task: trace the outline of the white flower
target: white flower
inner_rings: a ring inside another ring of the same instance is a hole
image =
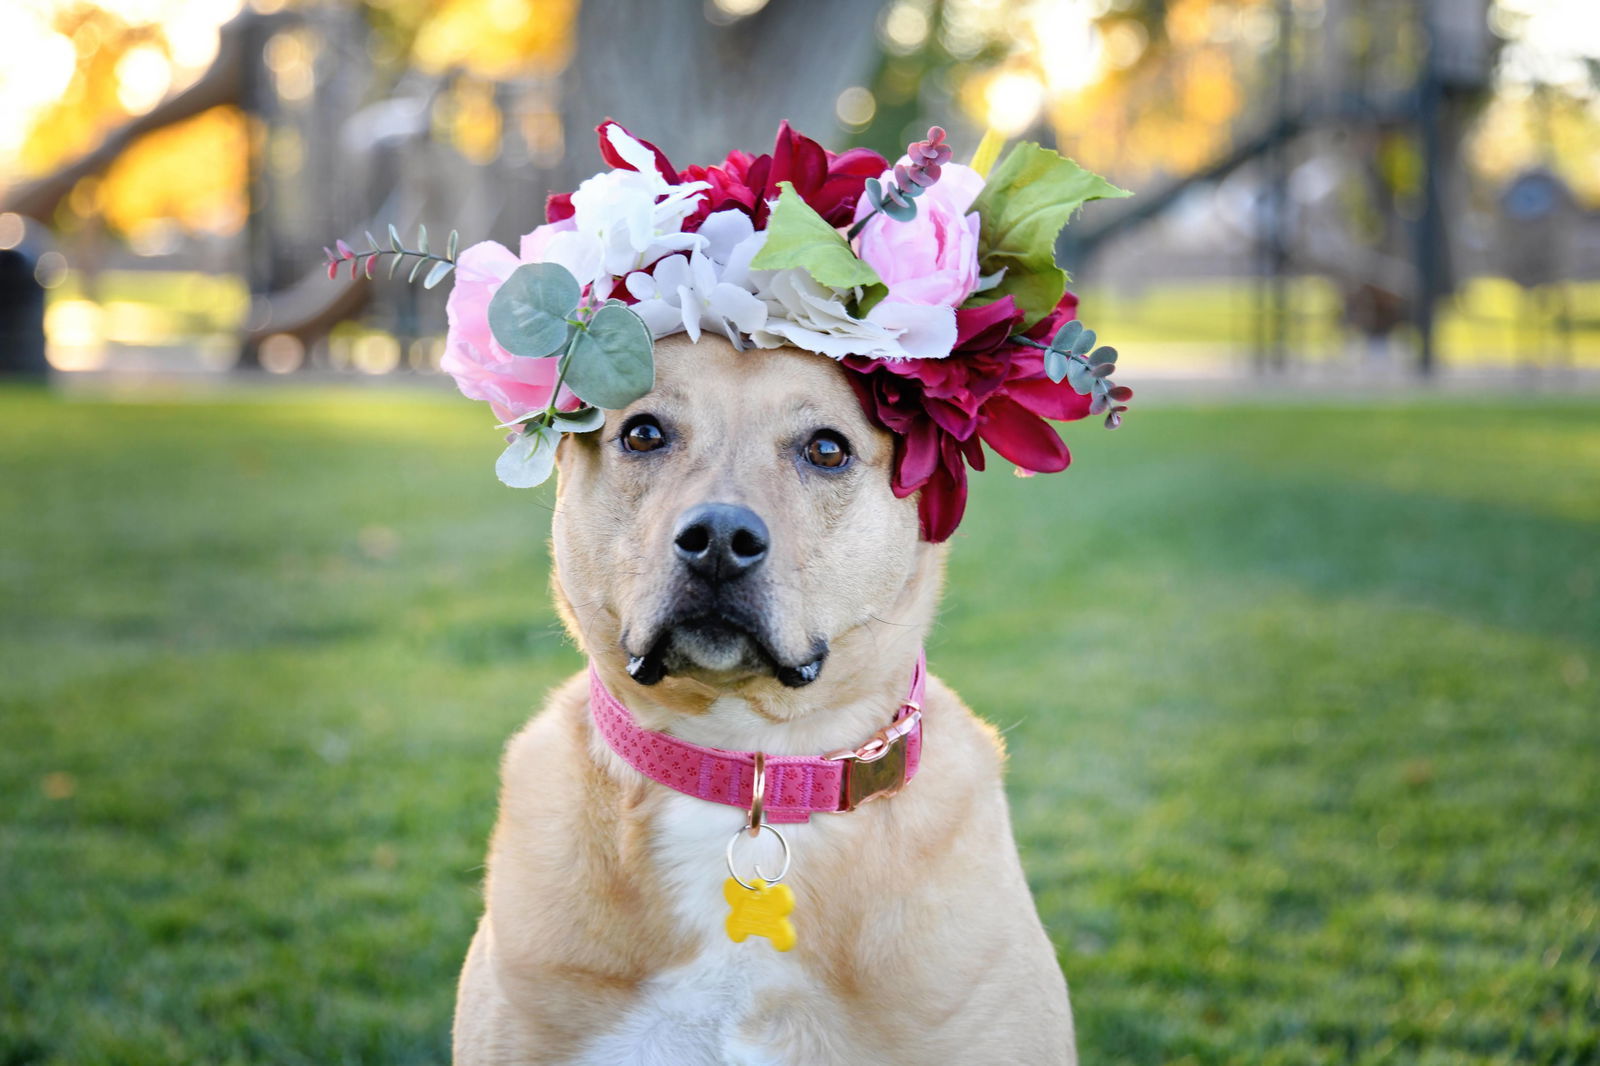
[[[742,335],[758,329],[767,321],[767,306],[753,294],[747,264],[766,239],[766,233],[756,233],[748,216],[735,209],[708,215],[699,229],[700,245],[683,254],[670,255],[658,261],[650,274],[640,271],[628,275],[624,284],[638,302],[632,306],[658,338],[682,331],[698,342],[702,328],[722,333],[737,347],[743,348]]]
[[[605,132],[617,153],[639,170],[609,170],[585,180],[572,195],[573,214],[570,227],[550,234],[542,249],[543,260],[564,265],[583,283],[597,283],[643,268],[668,254],[700,247],[706,242],[699,235],[680,232],[684,220],[693,213],[709,184],[703,181],[671,185],[657,172],[652,153],[613,123]]]
[[[652,275],[637,271],[626,278],[627,289],[636,299],[633,309],[659,338],[686,331],[692,340],[699,341],[702,328],[721,332],[737,347],[743,348],[742,336],[760,328],[767,322],[767,306],[748,290],[730,282],[719,280],[716,265],[704,252],[697,249],[687,254],[671,255],[657,262]]]
[[[838,359],[851,355],[891,359],[947,357],[956,340],[954,313],[950,308],[926,307],[882,300],[863,320],[850,315],[844,301],[849,294],[821,284],[801,267],[781,270],[754,272],[758,294],[768,305],[769,315],[763,328],[751,332],[751,339],[758,347],[769,348],[789,344]]]

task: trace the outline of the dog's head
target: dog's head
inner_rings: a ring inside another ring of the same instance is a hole
[[[566,439],[561,448],[558,506],[553,528],[557,594],[573,632],[596,661],[621,666],[641,685],[677,678],[719,691],[774,681],[795,689],[817,680],[831,654],[869,662],[877,628],[907,626],[919,640],[937,582],[938,550],[920,541],[915,498],[896,499],[889,484],[895,439],[868,421],[841,367],[825,357],[793,350],[739,352],[722,338],[707,336],[693,344],[680,335],[657,343],[655,389],[624,410],[608,412],[603,430]]]

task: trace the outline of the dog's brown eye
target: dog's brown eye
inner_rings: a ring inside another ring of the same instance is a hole
[[[836,469],[844,467],[850,459],[850,452],[848,444],[842,437],[831,431],[821,431],[814,435],[806,446],[805,454],[807,459],[812,465],[827,469]]]
[[[648,452],[660,448],[666,442],[665,434],[653,416],[638,416],[625,426],[622,435],[623,446],[626,450],[634,452]]]

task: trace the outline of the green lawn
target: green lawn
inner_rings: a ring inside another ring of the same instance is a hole
[[[1600,1051],[1600,401],[1569,400],[1534,410],[1443,400],[1366,411],[1322,406],[1198,406],[1139,409],[1120,433],[1072,427],[1080,465],[1051,479],[985,475],[954,551],[944,617],[929,648],[933,666],[1008,735],[1017,830],[1036,896],[1072,984],[1085,1063],[1597,1063]],[[581,665],[545,601],[548,495],[511,492],[493,482],[496,438],[477,404],[390,391],[266,392],[224,402],[70,402],[14,390],[0,403],[0,1064],[438,1063],[446,1059],[454,977],[472,928],[501,745],[550,686]]]

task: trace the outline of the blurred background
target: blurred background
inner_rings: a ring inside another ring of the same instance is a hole
[[[613,112],[680,162],[719,160],[729,146],[763,147],[781,116],[835,148],[862,143],[893,157],[937,120],[969,151],[986,127],[1045,141],[1139,194],[1135,201],[1093,205],[1063,239],[1061,258],[1081,279],[1096,322],[1139,347],[1143,366],[1174,376],[1264,372],[1595,370],[1600,358],[1600,21],[1585,0],[908,0],[787,4],[745,0],[632,4],[619,0],[400,0],[292,5],[214,0],[26,1],[13,5],[0,56],[0,248],[9,368],[142,374],[245,370],[432,374],[439,355],[443,294],[322,280],[319,248],[337,238],[426,224],[506,241],[535,224],[546,192],[568,189],[600,166],[591,127]]]
[[[0,31],[0,1063],[433,1063],[446,1059],[454,980],[475,920],[500,747],[555,683],[582,665],[543,594],[550,494],[504,490],[491,473],[500,437],[438,370],[447,288],[326,279],[321,246],[394,227],[511,243],[541,220],[543,199],[601,168],[592,127],[611,114],[683,165],[768,146],[780,117],[834,149],[862,143],[892,156],[938,121],[964,160],[987,127],[1050,144],[1137,194],[1091,205],[1062,236],[1057,254],[1139,396],[1123,430],[1066,426],[1075,465],[1054,478],[980,477],[954,549],[931,665],[1005,733],[1016,830],[1032,888],[1070,981],[1085,1063],[1600,1063],[1600,10],[1589,0],[260,0],[7,0]]]

